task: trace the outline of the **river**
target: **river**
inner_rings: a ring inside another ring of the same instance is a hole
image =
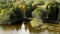
[[[60,34],[59,32],[50,32],[47,30],[41,31],[38,33],[29,31],[33,29],[29,29],[27,26],[29,25],[25,26],[24,24],[21,25],[10,25],[6,26],[8,25],[2,26],[0,26],[0,34]]]

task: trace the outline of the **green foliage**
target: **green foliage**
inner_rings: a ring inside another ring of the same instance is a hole
[[[4,20],[12,20],[10,19],[12,15],[14,19],[19,19],[19,18],[23,18],[24,14],[26,16],[26,15],[29,15],[29,17],[31,16],[31,12],[33,17],[33,18],[37,18],[37,20],[39,20],[42,19],[42,17],[43,17],[44,20],[47,15],[44,16],[42,16],[43,14],[47,14],[47,12],[46,9],[43,8],[35,8],[35,5],[44,5],[44,2],[39,0],[39,1],[36,0],[36,1],[30,1],[30,2],[29,1],[22,1],[22,3],[12,2],[10,1],[8,3],[0,3],[0,18],[3,22]],[[54,3],[54,2],[53,3],[49,3],[48,6],[51,6],[54,7],[54,11],[55,11],[55,6],[60,6],[60,4],[56,2]],[[51,14],[52,12],[51,13],[52,9],[51,8],[48,8],[48,15],[49,13]],[[60,12],[58,16],[58,19],[60,19]],[[34,5],[32,6],[32,5]],[[36,1],[37,1],[37,2]],[[27,13],[27,14],[26,13]],[[25,14],[26,14],[26,15]]]
[[[46,13],[45,17],[46,15],[47,17],[47,13],[46,9],[42,8],[38,8],[34,10],[32,14],[34,18],[42,19],[43,18],[47,18],[42,16],[43,15]]]
[[[42,14],[43,13],[39,11],[39,8],[38,8],[34,10],[32,14],[34,18],[40,18]]]
[[[10,18],[10,14],[12,13],[13,9],[14,8],[10,5],[12,4],[1,4],[0,2],[0,22],[4,24],[9,22]]]
[[[57,20],[58,18],[59,8],[60,4],[57,2],[53,2],[55,3],[49,3],[48,6],[49,6],[48,9],[48,19],[51,20],[49,19],[53,20]]]
[[[60,22],[60,12],[59,10],[58,19]]]

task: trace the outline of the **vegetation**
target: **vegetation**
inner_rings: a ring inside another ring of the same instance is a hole
[[[54,20],[58,20],[58,15],[60,11],[59,12],[60,7],[59,9],[60,4],[57,2],[53,2],[55,3],[49,3],[48,6],[49,6],[47,10],[48,10],[48,19],[51,20],[49,19]]]
[[[33,21],[34,19],[37,19],[37,21],[43,21],[43,20],[46,20],[47,18],[52,20],[53,18],[56,18],[56,20],[60,20],[60,10],[58,10],[59,9],[60,3],[57,2],[52,2],[52,3],[47,4],[46,8],[42,7],[45,6],[45,2],[44,1],[38,1],[38,2],[36,2],[37,0],[34,1],[30,0],[30,2],[29,1],[22,1],[22,2],[18,2],[18,0],[17,1],[9,1],[5,3],[2,2],[2,3],[0,3],[0,23],[2,21],[3,23],[5,21],[9,23],[14,23],[15,21],[23,20],[23,19],[28,18],[29,19],[29,18],[33,18]],[[41,6],[41,7],[37,7],[37,6]],[[57,10],[58,10],[58,13],[57,13]],[[55,14],[56,12],[57,14]],[[54,17],[55,15],[56,17]],[[50,8],[53,7],[53,8]],[[58,9],[57,8],[58,8]],[[55,19],[54,19],[55,20]]]

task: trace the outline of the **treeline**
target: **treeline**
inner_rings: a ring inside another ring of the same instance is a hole
[[[50,22],[54,22],[54,23],[59,21],[60,19],[58,18],[60,15],[59,16],[60,10],[60,3],[56,2],[52,2],[54,3],[49,3],[47,7],[48,14],[47,12],[48,16],[49,23]]]
[[[25,18],[32,17],[31,10],[32,12],[35,8],[31,6],[33,5],[29,5],[19,4],[15,2],[11,2],[13,3],[9,2],[7,3],[0,3],[0,24],[6,24],[17,23],[15,24],[20,23],[23,21],[28,19]]]
[[[20,23],[24,21],[29,21],[31,17],[32,18],[37,18],[37,20],[41,19],[43,21],[53,20],[51,21],[55,20],[53,21],[57,20],[55,21],[60,20],[60,11],[59,8],[60,10],[59,6],[60,8],[60,3],[56,2],[54,3],[50,3],[45,7],[47,8],[43,8],[37,7],[38,5],[41,6],[46,4],[42,2],[42,4],[37,3],[37,4],[32,5],[33,2],[29,2],[31,3],[27,5],[25,4],[23,3],[25,2],[21,3],[13,2],[10,2],[6,3],[0,3],[0,24],[7,24],[16,23]]]

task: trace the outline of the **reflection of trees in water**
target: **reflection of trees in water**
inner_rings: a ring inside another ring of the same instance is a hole
[[[19,25],[14,25],[2,26],[2,28],[4,31],[8,31],[16,29],[17,31],[20,30],[22,25],[21,24]],[[24,23],[25,27],[25,30],[29,29],[30,32],[40,32],[42,30],[34,28],[33,28],[29,22],[25,22],[27,23]]]
[[[40,29],[33,27],[32,26],[30,23],[31,22],[25,22],[25,26],[27,30],[27,26],[30,32],[37,32],[35,33],[40,32],[42,31],[46,29],[44,29],[38,28]]]
[[[15,26],[11,26],[7,25],[9,26],[2,26],[2,28],[4,31],[8,31],[16,29],[15,28]]]
[[[39,33],[45,31],[46,29],[41,28],[43,29],[39,28],[40,29],[30,26],[32,25],[28,22],[26,22],[25,24],[24,22],[25,28],[26,31],[27,29],[32,33]],[[17,30],[21,30],[21,26],[23,25],[9,25],[7,26],[2,26],[2,29],[5,31],[12,31],[10,30],[14,31],[13,30],[19,31]],[[57,25],[53,26],[48,26],[50,29],[47,28],[47,29],[49,32],[49,33],[53,32],[53,33],[57,32],[55,33],[60,32],[60,26],[59,25],[55,26]]]
[[[23,24],[19,25],[16,25],[16,30],[20,30],[22,25]]]

